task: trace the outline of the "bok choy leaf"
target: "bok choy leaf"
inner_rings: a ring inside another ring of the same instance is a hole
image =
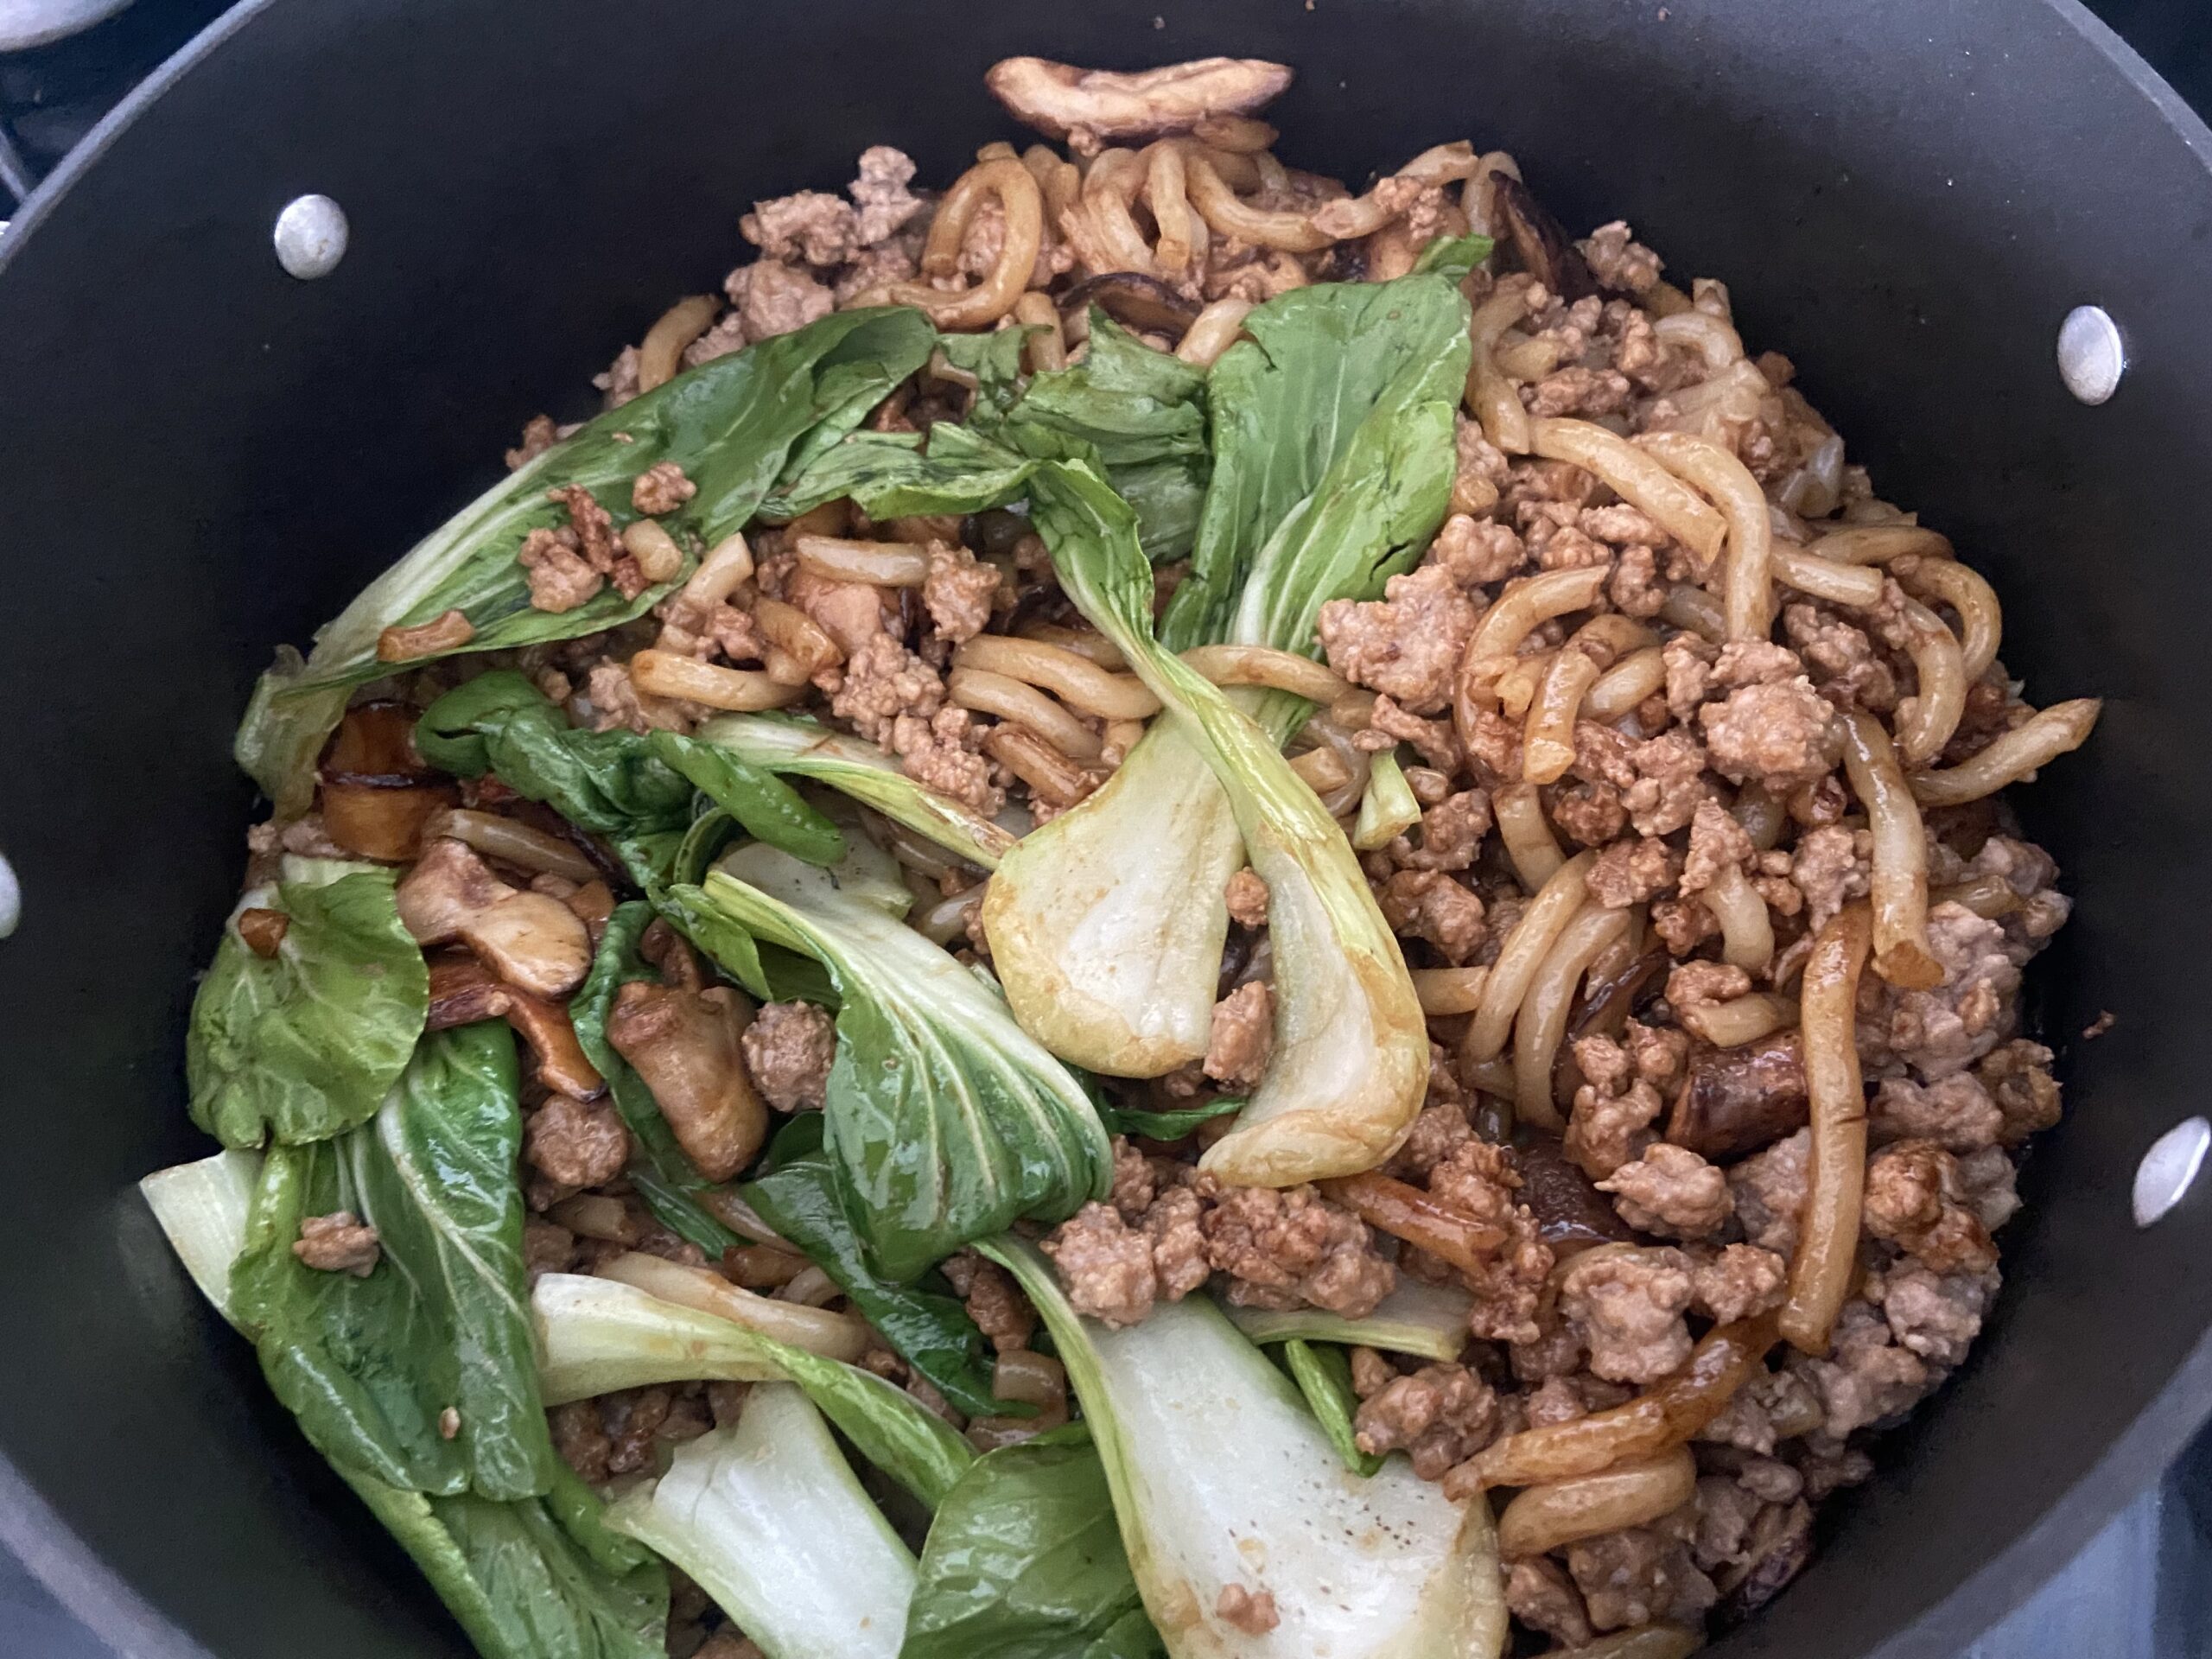
[[[1197,739],[1228,798],[1251,866],[1268,886],[1275,969],[1274,1058],[1231,1132],[1208,1149],[1201,1164],[1231,1184],[1283,1186],[1370,1168],[1395,1148],[1421,1107],[1429,1065],[1426,1023],[1402,955],[1346,840],[1316,796],[1283,760],[1274,737],[1152,637],[1152,575],[1136,546],[1128,510],[1089,467],[1065,463],[1033,479],[1033,515],[1052,554],[1064,588],[1086,617],[1117,645],[1178,727]],[[1008,876],[1002,868],[985,900],[985,922],[996,951],[1001,926],[1023,895],[1001,896]]]
[[[1437,1363],[1456,1361],[1468,1340],[1472,1298],[1458,1286],[1433,1286],[1402,1274],[1395,1288],[1368,1315],[1355,1319],[1310,1305],[1286,1311],[1225,1305],[1226,1316],[1252,1341],[1263,1344],[1290,1341],[1357,1345],[1420,1356]]]
[[[610,1511],[609,1524],[648,1545],[696,1580],[772,1659],[897,1659],[915,1583],[915,1560],[864,1491],[817,1410],[797,1386],[765,1382],[751,1389],[738,1422],[678,1446],[666,1473],[621,1497]]]
[[[468,653],[582,637],[643,614],[670,589],[660,583],[628,600],[610,586],[575,608],[557,613],[532,609],[518,551],[529,531],[563,523],[563,509],[547,492],[575,485],[588,489],[620,527],[637,517],[630,493],[636,477],[663,461],[681,465],[697,493],[664,521],[682,541],[705,547],[742,527],[785,469],[801,471],[926,361],[937,335],[918,312],[894,308],[844,311],[680,374],[664,386],[596,419],[491,487],[375,580],[320,634],[308,658],[286,649],[259,683],[234,747],[238,760],[286,816],[306,810],[316,754],[344,711],[349,689],[391,671],[376,654],[385,627],[418,625],[458,608],[474,626]]]
[[[1117,1331],[1077,1316],[1045,1258],[1027,1243],[1007,1237],[981,1247],[1015,1274],[1050,1329],[1097,1446],[1134,1578],[1173,1659],[1496,1659],[1507,1631],[1493,1534],[1485,1504],[1454,1503],[1398,1459],[1366,1479],[1349,1471],[1292,1383],[1204,1297],[1159,1307],[1143,1323]],[[1219,1597],[1230,1586],[1272,1595],[1279,1622],[1268,1631],[1253,1634],[1221,1616]]]
[[[1111,1147],[1086,1093],[1059,1062],[1016,1023],[998,997],[953,957],[874,906],[839,892],[830,876],[756,843],[726,855],[701,887],[672,888],[667,913],[735,973],[734,933],[810,956],[825,968],[839,997],[837,1054],[828,1082],[824,1125],[844,1211],[858,1232],[870,1272],[906,1284],[967,1243],[1001,1231],[1020,1216],[1057,1222],[1110,1187]]]
[[[1357,1443],[1355,1421],[1358,1402],[1352,1386],[1348,1359],[1341,1348],[1293,1338],[1284,1343],[1284,1357],[1293,1380],[1297,1383],[1317,1421],[1348,1470],[1363,1477],[1370,1477],[1381,1470],[1385,1458],[1362,1451]]]
[[[196,993],[187,1036],[186,1071],[194,1122],[230,1147],[301,1143],[328,1138],[369,1119],[407,1063],[428,1016],[428,974],[420,950],[398,918],[394,875],[386,869],[361,869],[328,880],[291,880],[250,893],[239,907],[276,908],[289,918],[273,958],[260,957],[238,935],[235,913],[226,927],[213,964]]]

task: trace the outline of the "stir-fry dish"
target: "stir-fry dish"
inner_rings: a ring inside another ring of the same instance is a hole
[[[1677,286],[1623,222],[1570,239],[1503,154],[1446,142],[1357,191],[1280,161],[1263,110],[1291,71],[1222,59],[1124,75],[1014,59],[989,73],[999,101],[1049,143],[991,143],[938,194],[897,149],[868,149],[849,188],[758,202],[723,294],[680,298],[601,378],[604,410],[577,426],[531,420],[504,480],[434,531],[257,689],[237,753],[273,804],[190,1018],[190,1110],[225,1150],[144,1184],[178,1252],[313,1443],[407,1550],[489,1659],[1480,1659],[1542,1650],[1674,1659],[1775,1596],[1812,1554],[1817,1504],[1871,1473],[1867,1446],[1958,1367],[1991,1307],[2022,1147],[2060,1114],[2050,1051],[2021,1030],[2021,970],[2068,916],[2050,857],[2018,836],[1999,791],[2084,741],[2096,702],[2031,707],[2001,658],[1999,601],[1941,532],[1880,498],[1776,352],[1748,355],[1719,282]]]

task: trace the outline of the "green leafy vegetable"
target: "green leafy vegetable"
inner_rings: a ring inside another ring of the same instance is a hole
[[[1267,883],[1275,969],[1274,1058],[1233,1131],[1208,1149],[1201,1163],[1232,1184],[1283,1185],[1368,1169],[1393,1150],[1420,1107],[1428,1071],[1427,1028],[1401,953],[1347,842],[1315,795],[1283,760],[1274,738],[1151,635],[1152,576],[1136,546],[1128,510],[1089,468],[1069,463],[1033,478],[1033,514],[1052,554],[1064,588],[1086,617],[1118,646],[1173,721],[1198,736],[1230,801],[1253,869]],[[1002,868],[985,903],[985,921],[997,957]],[[1192,895],[1220,893],[1218,882]]]
[[[427,1020],[429,976],[420,950],[398,918],[392,873],[375,870],[346,874],[329,881],[290,881],[248,894],[238,909],[259,906],[281,910],[289,919],[274,958],[258,957],[237,933],[235,912],[195,997],[187,1037],[186,1067],[193,1120],[226,1147],[255,1147],[270,1139],[293,1145],[327,1138],[369,1119],[404,1065]]]
[[[1298,1338],[1284,1343],[1285,1362],[1319,1424],[1348,1469],[1364,1478],[1378,1473],[1385,1460],[1382,1456],[1364,1452],[1357,1444],[1355,1425],[1357,1401],[1352,1387],[1349,1362],[1343,1349],[1333,1345],[1317,1345]]]
[[[624,1496],[611,1510],[610,1523],[645,1543],[693,1578],[772,1659],[896,1659],[915,1582],[914,1559],[866,1495],[813,1404],[794,1386],[768,1382],[752,1389],[738,1423],[678,1446],[667,1473]]]
[[[957,1298],[925,1288],[887,1282],[870,1270],[861,1240],[842,1207],[836,1164],[821,1143],[821,1114],[806,1114],[778,1135],[779,1147],[794,1134],[812,1138],[811,1148],[787,1152],[772,1170],[741,1187],[740,1195],[779,1234],[823,1269],[889,1345],[925,1376],[956,1408],[969,1417],[1003,1412],[1007,1408],[995,1397],[983,1358],[983,1338]]]
[[[504,1026],[490,1022],[429,1034],[373,1122],[331,1141],[271,1149],[264,1162],[243,1251],[232,1270],[230,1306],[234,1320],[254,1338],[271,1388],[325,1457],[392,1485],[448,1497],[467,1491],[499,1500],[543,1494],[552,1483],[554,1459],[538,1395],[521,1250],[523,1204],[513,1171],[521,1144],[514,1037]],[[381,1256],[367,1275],[309,1268],[292,1253],[304,1220],[345,1211],[378,1230]],[[442,1433],[441,1415],[450,1408],[459,1417],[454,1434]]]
[[[777,776],[728,749],[664,731],[653,733],[650,741],[654,753],[726,811],[753,836],[809,863],[832,866],[846,856],[846,842],[837,827]]]
[[[570,1019],[586,1057],[607,1083],[612,1098],[631,1134],[635,1149],[630,1177],[658,1220],[714,1258],[741,1241],[699,1204],[695,1195],[709,1185],[683,1153],[645,1082],[606,1038],[606,1022],[620,986],[638,980],[658,983],[659,975],[638,955],[639,940],[655,918],[651,905],[637,900],[616,906],[602,934],[590,973],[569,1005]]]
[[[546,493],[577,485],[589,491],[620,527],[637,516],[629,498],[635,478],[663,461],[681,465],[697,493],[663,522],[690,543],[708,546],[745,524],[785,471],[801,472],[925,361],[937,336],[919,313],[897,308],[846,311],[696,367],[620,409],[605,413],[486,491],[372,582],[323,631],[306,660],[287,649],[261,680],[234,744],[238,761],[287,815],[306,810],[315,757],[344,710],[348,690],[389,671],[377,658],[378,638],[387,626],[417,625],[458,608],[474,630],[466,652],[479,652],[585,636],[645,613],[671,586],[651,586],[629,601],[610,586],[576,608],[556,613],[533,609],[518,553],[529,531],[564,523],[564,509]]]
[[[1111,1147],[1084,1089],[1051,1054],[1018,1026],[993,992],[949,954],[873,906],[838,892],[828,876],[756,844],[726,856],[701,888],[676,888],[669,895],[683,918],[708,922],[702,944],[724,961],[714,941],[734,931],[811,956],[825,967],[840,998],[837,1053],[828,1084],[825,1121],[842,1205],[860,1237],[869,1271],[893,1282],[908,1282],[963,1244],[1001,1230],[1019,1216],[1057,1222],[1110,1186]]]
[[[1463,1287],[1427,1285],[1402,1276],[1396,1288],[1370,1314],[1355,1320],[1310,1305],[1288,1311],[1227,1306],[1224,1310],[1230,1319],[1251,1341],[1265,1344],[1291,1340],[1362,1346],[1417,1355],[1440,1363],[1456,1360],[1468,1341],[1471,1298]]]
[[[1421,820],[1421,809],[1393,750],[1385,750],[1373,755],[1368,785],[1362,798],[1351,839],[1355,849],[1364,852],[1387,847],[1394,838],[1405,833]]]
[[[1116,1523],[1109,1488],[1096,1447],[1086,1444],[1018,1444],[1000,1448],[980,1459],[940,1506],[923,1548],[900,1659],[1064,1659],[1065,1656],[1157,1653],[1158,1639],[1146,1618]],[[1140,1630],[1143,1646],[1127,1642]]]
[[[696,743],[717,747],[763,770],[819,780],[982,868],[994,869],[1015,838],[988,818],[906,777],[876,746],[798,718],[768,715],[727,715],[708,721],[694,734]]]
[[[938,1506],[976,1456],[963,1436],[900,1389],[869,1372],[787,1343],[711,1313],[668,1301],[636,1287],[602,1278],[548,1273],[532,1290],[531,1310],[543,1353],[543,1387],[550,1403],[668,1382],[712,1380],[796,1382],[867,1458],[929,1508]]]
[[[1350,1472],[1295,1388],[1202,1296],[1157,1308],[1143,1323],[1117,1331],[1077,1317],[1041,1253],[1010,1236],[980,1247],[1014,1273],[1049,1327],[1096,1440],[1133,1575],[1172,1659],[1239,1659],[1327,1654],[1334,1659],[1495,1659],[1507,1632],[1495,1545],[1486,1504],[1454,1503],[1398,1459],[1369,1479]],[[1221,1590],[1233,1585],[1273,1595],[1279,1623],[1262,1635],[1243,1630],[1216,1611]]]
[[[1165,1111],[1152,1111],[1106,1105],[1100,1108],[1100,1116],[1109,1134],[1138,1136],[1165,1142],[1178,1141],[1188,1135],[1206,1122],[1242,1110],[1246,1103],[1243,1098],[1218,1098],[1194,1107]]]
[[[416,727],[415,747],[428,764],[459,777],[480,777],[490,772],[528,799],[547,804],[580,829],[609,836],[683,829],[692,818],[693,785],[638,733],[618,728],[598,734],[579,728],[523,674],[495,668],[439,697]]]

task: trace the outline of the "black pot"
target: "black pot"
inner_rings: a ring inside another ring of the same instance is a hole
[[[128,105],[47,189],[0,247],[0,516],[5,530],[0,839],[26,890],[22,931],[0,950],[10,1188],[0,1205],[0,1533],[118,1646],[143,1656],[447,1655],[462,1643],[427,1591],[267,1398],[247,1352],[200,1303],[134,1192],[138,1175],[201,1150],[184,1116],[178,1057],[188,994],[234,889],[251,801],[227,748],[252,675],[484,482],[527,416],[586,410],[588,378],[674,295],[709,286],[741,253],[734,221],[753,197],[838,181],[863,143],[900,143],[938,180],[1007,124],[981,90],[982,67],[1010,52],[1126,67],[1220,51],[1288,60],[1302,76],[1277,113],[1294,161],[1356,178],[1449,136],[1511,147],[1548,203],[1576,227],[1625,214],[1682,274],[1729,279],[1748,340],[1784,350],[1889,496],[1919,507],[1993,578],[2010,610],[2006,656],[2038,702],[2097,691],[2112,700],[2094,742],[2020,803],[2081,903],[2042,974],[2044,1029],[2067,1058],[2069,1117],[2031,1160],[1994,1327],[1963,1373],[1884,1448],[1879,1477],[1826,1517],[1821,1559],[1770,1611],[1714,1650],[1733,1656],[1948,1655],[2058,1566],[2164,1463],[2212,1401],[2212,1202],[2200,1192],[2147,1232],[2128,1213],[2135,1160],[2201,1097],[2212,1047],[2199,999],[2212,790],[2211,590],[2198,515],[2211,419],[2212,134],[2071,0],[1868,0],[1846,8],[1744,0],[1208,0],[1155,16],[1165,0],[967,3],[250,0]],[[2083,301],[2110,308],[2134,359],[2116,398],[2097,409],[2071,400],[2052,365],[2058,322]],[[333,194],[352,216],[353,251],[327,281],[296,283],[270,253],[276,210],[308,190]],[[2093,1045],[2067,1040],[2104,1007],[2119,1023]]]

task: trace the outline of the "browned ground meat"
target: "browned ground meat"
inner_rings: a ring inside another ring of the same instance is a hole
[[[1036,1313],[1008,1272],[974,1252],[963,1250],[944,1262],[942,1270],[964,1300],[967,1312],[998,1353],[1026,1349],[1035,1332]]]
[[[1694,1287],[1687,1258],[1671,1249],[1592,1252],[1575,1260],[1567,1268],[1560,1284],[1560,1307],[1567,1325],[1589,1349],[1591,1370],[1602,1379],[1643,1383],[1653,1382],[1679,1366],[1690,1354],[1691,1340],[1682,1316],[1690,1305]]]
[[[769,1104],[784,1112],[818,1109],[824,1105],[827,1084],[835,1058],[836,1041],[834,1023],[829,1013],[812,1004],[795,1001],[764,1004],[741,1039],[746,1070]]]
[[[1310,1185],[1282,1191],[1255,1187],[1219,1187],[1200,1222],[1213,1269],[1230,1276],[1229,1300],[1245,1305],[1284,1307],[1310,1302],[1349,1318],[1365,1317],[1395,1286],[1396,1274],[1390,1262],[1376,1250],[1367,1226],[1350,1213],[1324,1200]]]
[[[1440,1478],[1445,1471],[1486,1446],[1497,1431],[1499,1417],[1496,1391],[1465,1365],[1433,1363],[1409,1376],[1399,1376],[1363,1401],[1357,1414],[1356,1436],[1360,1450],[1374,1455],[1402,1449],[1409,1453],[1417,1475],[1428,1479]]]
[[[626,1164],[630,1150],[630,1135],[610,1099],[588,1103],[556,1094],[531,1116],[525,1129],[524,1156],[549,1179],[574,1187],[594,1187],[616,1179]]]
[[[293,1255],[306,1266],[319,1271],[346,1273],[365,1278],[376,1267],[381,1256],[378,1229],[360,1223],[352,1211],[341,1211],[302,1219],[299,1236],[291,1247]]]
[[[1247,867],[1231,876],[1224,889],[1224,899],[1232,920],[1240,925],[1250,928],[1264,927],[1267,924],[1268,892],[1265,881]]]
[[[1203,1063],[1204,1073],[1231,1090],[1246,1090],[1256,1085],[1266,1071],[1272,1052],[1273,1006],[1270,988],[1264,981],[1253,981],[1236,988],[1214,1007],[1207,1050]]]

